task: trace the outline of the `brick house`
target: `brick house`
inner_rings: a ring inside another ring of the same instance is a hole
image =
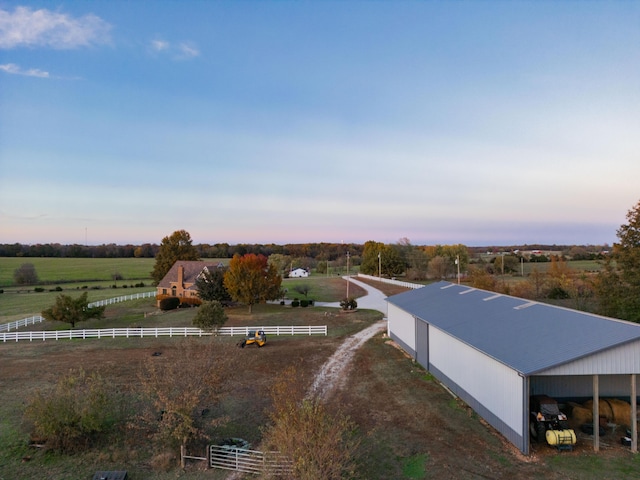
[[[156,296],[158,307],[161,299],[169,297],[178,297],[182,303],[197,304],[201,304],[196,287],[196,281],[204,272],[219,268],[223,265],[222,264],[202,261],[176,261],[175,263],[159,283],[157,286],[157,294]]]

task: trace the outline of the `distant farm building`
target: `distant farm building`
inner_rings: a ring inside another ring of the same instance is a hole
[[[525,454],[530,452],[529,420],[531,395],[544,394],[566,401],[581,401],[603,397],[623,399],[630,403],[629,425],[637,425],[636,375],[640,373],[640,325],[446,282],[440,282],[387,298],[389,335],[420,364]],[[593,418],[598,419],[600,415],[598,402],[594,402]],[[598,449],[598,436],[594,434],[594,448]],[[637,442],[634,437],[631,450],[637,451]]]
[[[309,276],[309,271],[305,269],[301,268],[297,268],[292,270],[289,272],[289,278],[305,278]]]

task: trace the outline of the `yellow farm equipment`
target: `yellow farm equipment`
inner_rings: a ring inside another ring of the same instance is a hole
[[[248,345],[255,344],[259,347],[265,346],[266,342],[266,335],[264,330],[251,330],[248,334],[243,341],[239,343],[239,347],[243,348]]]

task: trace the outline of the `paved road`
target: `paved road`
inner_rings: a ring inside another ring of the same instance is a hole
[[[385,317],[387,316],[387,303],[385,299],[387,298],[385,294],[379,290],[363,282],[356,280],[352,277],[342,277],[346,280],[361,287],[367,291],[367,295],[356,299],[359,309],[373,309],[382,312]],[[340,308],[339,302],[315,302],[315,306],[322,306]]]

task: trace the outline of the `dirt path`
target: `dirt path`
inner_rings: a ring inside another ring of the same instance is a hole
[[[343,385],[349,365],[356,351],[368,340],[380,331],[386,328],[387,322],[385,319],[374,324],[358,333],[347,338],[322,367],[316,376],[314,381],[308,393],[308,396],[316,396],[324,401],[338,388]]]
[[[364,343],[380,331],[386,328],[387,323],[385,319],[347,338],[343,343],[322,367],[316,376],[307,396],[316,396],[322,400],[326,400],[335,390],[343,385],[348,372],[348,368],[355,353]],[[387,307],[384,293],[368,284],[349,278],[344,278],[360,286],[367,291],[367,295],[357,299],[359,308],[378,310],[386,316]],[[336,304],[326,304],[325,306],[340,306]]]
[[[321,368],[316,375],[312,385],[307,393],[307,397],[315,396],[321,400],[326,400],[334,392],[344,384],[347,377],[350,364],[357,350],[365,343],[379,332],[387,328],[387,322],[386,318],[347,338]],[[366,308],[376,309],[386,315],[386,303],[382,292],[362,282],[356,282],[369,292],[364,298],[368,299]],[[225,480],[237,480],[243,478],[241,472],[234,472],[227,476]],[[325,304],[324,306],[340,306],[336,304]],[[361,297],[358,301],[360,306]]]

